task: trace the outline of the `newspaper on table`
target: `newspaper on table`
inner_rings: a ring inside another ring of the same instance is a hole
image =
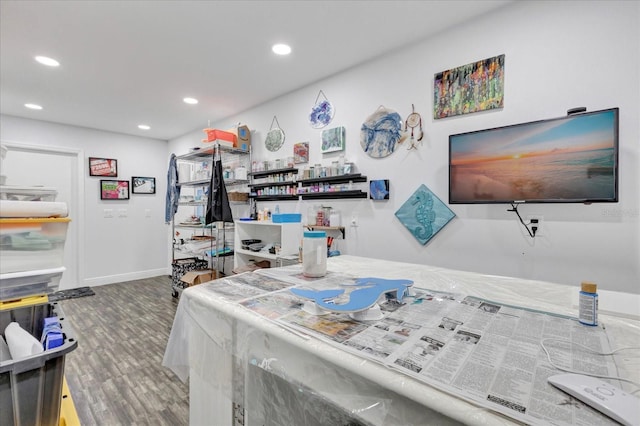
[[[315,289],[344,288],[346,299],[358,277],[332,272],[319,279],[306,278],[295,268],[263,269],[215,281],[215,291],[251,310],[290,329],[316,337],[344,350],[378,362],[444,391],[529,424],[581,425],[586,424],[618,424],[597,411],[548,384],[547,377],[561,372],[550,364],[542,346],[546,347],[554,364],[563,368],[607,376],[617,376],[617,369],[612,357],[600,356],[585,351],[582,346],[599,353],[610,352],[610,346],[604,326],[587,327],[570,317],[497,303],[466,295],[413,287],[413,295],[400,304],[390,299],[379,304],[385,316],[379,321],[362,322],[351,319],[348,314],[338,313],[316,316],[301,310],[305,301],[289,291],[292,286]]]

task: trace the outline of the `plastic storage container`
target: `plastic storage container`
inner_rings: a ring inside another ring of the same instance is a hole
[[[301,222],[302,216],[300,213],[285,213],[275,214],[276,213],[272,214],[272,222],[275,223],[297,223]]]
[[[0,218],[0,225],[0,266],[0,274],[56,268],[63,267],[64,246],[70,218],[39,218],[35,219],[13,218]]]
[[[64,317],[64,313],[59,305],[54,302],[6,310],[0,310],[0,329],[3,333],[8,324],[14,321],[39,340],[43,330],[44,318],[58,316],[65,340],[62,346],[20,359],[0,362],[0,425],[26,425],[59,426],[62,390],[64,375],[65,355],[78,347],[73,329]]]
[[[32,296],[42,295],[54,292],[58,289],[59,283],[65,268],[61,267],[50,269],[19,272],[0,274],[0,301],[5,302]]]
[[[0,199],[27,201],[55,201],[58,193],[56,189],[52,188],[33,186],[3,185],[5,186],[0,186]]]
[[[307,277],[321,277],[326,275],[327,263],[327,246],[326,233],[323,231],[305,231],[303,235],[303,275]]]

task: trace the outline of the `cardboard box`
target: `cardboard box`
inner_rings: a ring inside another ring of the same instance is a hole
[[[219,273],[215,270],[194,270],[186,273],[181,277],[181,281],[185,283],[185,287],[189,287],[200,284],[208,282],[219,278]]]
[[[251,143],[251,133],[249,128],[245,125],[239,125],[237,126],[226,130],[226,131],[235,135],[236,139],[235,147],[244,151],[249,151]]]

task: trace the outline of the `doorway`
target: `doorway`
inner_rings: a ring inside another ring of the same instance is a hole
[[[83,210],[84,203],[83,196],[84,192],[83,151],[64,148],[22,144],[2,141],[2,145],[7,148],[6,156],[2,163],[2,175],[6,175],[6,185],[31,186],[41,186],[55,189],[57,193],[56,201],[67,203],[70,221],[68,228],[64,252],[64,264],[66,268],[59,285],[60,290],[76,288],[83,286],[84,273],[82,269],[84,247],[80,236],[84,223]]]

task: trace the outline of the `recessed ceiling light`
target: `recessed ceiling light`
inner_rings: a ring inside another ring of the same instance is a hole
[[[276,44],[272,46],[272,51],[277,54],[280,55],[287,55],[291,53],[291,48],[289,45],[285,44]]]
[[[24,105],[27,108],[35,110],[42,110],[43,108],[42,106],[35,104],[28,103]]]
[[[149,130],[150,128],[150,126],[142,124],[138,125],[138,128],[144,130]]]
[[[60,64],[57,60],[44,56],[36,56],[35,59],[38,62],[44,65],[52,67],[56,67],[60,65]]]
[[[183,100],[185,103],[190,104],[198,104],[198,100],[194,98],[189,97],[185,97]]]

